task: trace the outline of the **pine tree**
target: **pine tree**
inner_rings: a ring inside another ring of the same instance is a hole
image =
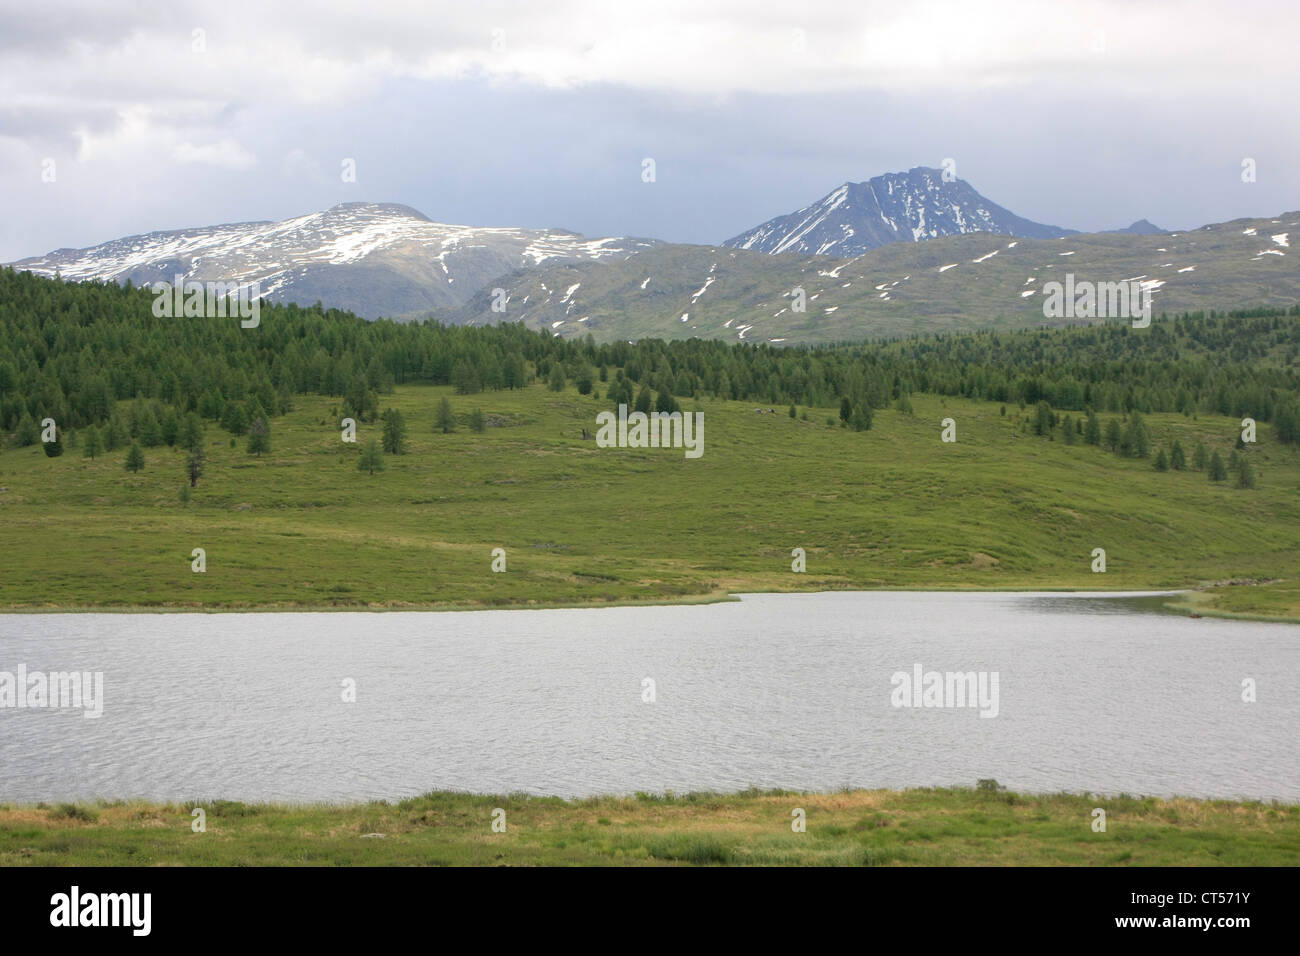
[[[458,395],[475,394],[482,390],[482,386],[478,372],[473,364],[466,360],[462,360],[456,364],[451,376],[451,381]]]
[[[191,451],[202,446],[204,435],[202,420],[197,413],[192,412],[186,415],[181,425],[178,440],[183,449]]]
[[[1212,482],[1220,482],[1227,479],[1227,471],[1223,461],[1217,449],[1210,458],[1208,479]]]
[[[377,441],[372,437],[362,451],[358,467],[362,471],[367,471],[371,476],[377,471],[383,471],[386,467],[383,457],[383,453]]]
[[[26,447],[36,443],[40,437],[40,431],[34,418],[28,413],[23,416],[16,430],[16,439],[19,447]]]
[[[1090,445],[1100,445],[1101,439],[1101,428],[1099,420],[1093,409],[1089,409],[1084,433],[1085,437],[1085,442]]]
[[[1279,441],[1283,443],[1295,443],[1300,442],[1300,406],[1292,402],[1283,402],[1274,413],[1274,425],[1275,433]]]
[[[114,414],[109,420],[104,433],[104,444],[105,450],[111,452],[116,450],[126,443],[128,436],[126,426],[118,415]]]
[[[1254,472],[1249,460],[1243,457],[1238,470],[1237,487],[1243,489],[1253,489],[1256,485]]]
[[[651,410],[653,401],[653,397],[650,389],[647,384],[642,386],[637,395],[635,405],[635,410],[648,414]]]
[[[180,429],[180,419],[175,409],[170,407],[165,412],[161,421],[161,435],[162,443],[172,447],[176,445],[179,437]]]
[[[1208,462],[1208,454],[1206,446],[1203,442],[1198,442],[1194,452],[1194,465],[1197,471],[1205,470]]]
[[[137,473],[145,467],[145,459],[142,451],[139,445],[133,442],[126,456],[125,463],[125,469],[133,473]]]
[[[610,385],[607,394],[608,402],[616,408],[620,405],[633,405],[633,396],[630,383],[626,379],[620,378]]]
[[[385,452],[396,455],[405,453],[406,428],[404,418],[398,409],[388,408],[383,415],[382,445]]]
[[[453,410],[450,401],[445,395],[441,401],[437,412],[436,421],[436,426],[443,434],[453,432],[455,427],[455,419]]]
[[[475,407],[470,414],[469,423],[472,431],[476,433],[484,433],[486,426],[486,418],[481,408]]]
[[[190,483],[189,487],[195,487],[199,478],[204,473],[205,455],[202,446],[198,445],[189,451],[187,458],[186,471]]]
[[[1186,459],[1184,451],[1179,440],[1174,440],[1170,455],[1170,465],[1173,470],[1185,470],[1186,466]]]
[[[512,353],[506,357],[502,367],[504,386],[512,390],[523,387],[527,382],[527,375],[526,368],[523,358],[517,353]]]
[[[679,411],[680,407],[670,392],[666,389],[660,391],[655,406],[656,411],[664,413],[670,413]]]
[[[1035,415],[1035,424],[1034,426],[1035,434],[1042,435],[1050,435],[1054,426],[1054,417],[1050,405],[1045,401],[1040,401],[1036,404]]]
[[[1156,471],[1163,472],[1170,470],[1166,454],[1163,448],[1158,450],[1153,466]]]
[[[1118,420],[1113,418],[1108,421],[1105,432],[1105,447],[1110,451],[1118,453],[1119,452],[1122,439],[1122,428]]]
[[[1142,416],[1135,409],[1130,415],[1129,423],[1124,432],[1121,442],[1121,448],[1124,454],[1129,457],[1142,458],[1148,457],[1150,453],[1150,438]]]
[[[249,429],[249,437],[247,445],[247,452],[258,456],[271,450],[269,426],[265,417],[259,416],[252,423]]]
[[[242,435],[248,430],[249,424],[246,412],[242,404],[229,400],[224,407],[220,423],[222,427],[232,434],[237,436]]]
[[[146,407],[139,420],[137,438],[144,447],[151,448],[160,446],[163,442],[161,426],[157,417],[152,408]]]
[[[83,445],[83,457],[94,460],[98,454],[103,453],[103,443],[98,429],[92,425],[86,429],[86,436]]]

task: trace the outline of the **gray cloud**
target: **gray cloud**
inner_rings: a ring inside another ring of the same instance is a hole
[[[1286,51],[1300,16],[1282,4],[1246,18],[1214,4],[1068,3],[1049,13],[1020,3],[890,6],[754,4],[548,5],[377,5],[360,17],[354,5],[329,2],[232,9],[226,3],[140,4],[127,16],[64,3],[6,12],[0,32],[0,261],[148,230],[290,216],[355,199],[404,202],[439,220],[484,225],[561,226],[594,235],[648,235],[680,241],[715,242],[821,196],[844,180],[955,158],[960,176],[1022,216],[1080,229],[1115,228],[1141,217],[1175,228],[1300,208],[1300,120],[1281,94],[1296,85],[1295,57]],[[640,161],[649,155],[659,166],[655,185],[640,182]],[[1258,182],[1239,182],[1243,157],[1258,160]],[[357,161],[358,183],[339,181],[344,158]],[[57,161],[57,182],[39,180],[45,158]],[[490,48],[495,28],[504,29],[504,51]],[[205,50],[194,51],[192,30],[204,29]],[[804,53],[790,46],[798,29],[804,30]]]

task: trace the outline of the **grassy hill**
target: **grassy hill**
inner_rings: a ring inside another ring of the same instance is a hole
[[[48,459],[38,445],[0,451],[0,607],[9,608],[473,607],[720,599],[730,592],[854,588],[1179,588],[1232,580],[1273,581],[1267,585],[1225,586],[1197,595],[1203,609],[1300,618],[1300,447],[1276,443],[1271,425],[1261,424],[1258,445],[1246,450],[1258,480],[1254,490],[1209,482],[1203,471],[1155,472],[1149,459],[1122,459],[1098,447],[1035,436],[1030,425],[1033,407],[913,394],[913,413],[880,408],[869,432],[832,427],[838,408],[800,408],[800,418],[755,403],[683,398],[683,410],[705,413],[705,455],[686,461],[681,450],[600,448],[580,436],[607,402],[540,386],[459,397],[443,386],[401,386],[381,403],[402,410],[409,426],[408,454],[385,457],[387,469],[372,476],[358,471],[359,449],[381,426],[362,423],[357,446],[340,442],[337,399],[302,394],[291,411],[272,420],[271,453],[255,458],[223,431],[207,428],[207,472],[184,503],[184,451],[166,447],[147,449],[144,471],[127,473],[122,449],[88,461],[77,447]],[[1153,414],[1146,418],[1155,446],[1202,441],[1228,458],[1240,424],[1227,417]],[[437,405],[449,395],[460,424],[451,435],[434,432]],[[477,435],[464,424],[475,407],[488,415],[487,431]],[[807,573],[791,573],[791,549],[807,551]],[[940,420],[956,421],[957,443],[940,442]],[[506,549],[508,572],[491,573],[491,551]],[[207,573],[190,571],[193,548],[206,550]],[[1107,552],[1107,573],[1091,573],[1091,551]]]
[[[749,342],[822,343],[896,337],[911,334],[987,328],[1010,329],[1062,323],[1044,320],[1042,286],[1071,272],[1081,281],[1114,282],[1140,277],[1161,283],[1153,293],[1155,314],[1252,306],[1291,307],[1300,301],[1300,275],[1293,240],[1300,236],[1300,211],[1272,218],[1236,220],[1183,233],[1144,235],[1116,233],[1084,234],[1045,240],[974,234],[887,245],[851,259],[763,253],[712,246],[664,245],[641,251],[622,261],[561,264],[507,275],[480,292],[462,310],[439,317],[468,325],[515,321],[562,336],[592,335],[599,341],[697,337]],[[806,290],[807,311],[792,313],[789,295],[796,286]],[[493,287],[509,294],[505,312],[493,312]]]

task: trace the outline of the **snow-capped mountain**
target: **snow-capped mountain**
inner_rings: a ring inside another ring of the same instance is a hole
[[[589,239],[568,231],[459,226],[438,223],[405,205],[353,202],[281,222],[247,222],[129,236],[86,249],[62,249],[11,264],[17,269],[72,279],[132,280],[136,285],[173,280],[176,275],[201,281],[258,282],[261,293],[272,301],[293,301],[307,306],[319,300],[329,307],[350,310],[365,317],[406,316],[459,307],[495,279],[517,269],[564,261],[618,259],[657,244],[654,240],[615,238]]]
[[[778,217],[725,242],[724,246],[773,253],[790,253],[850,257],[892,242],[914,242],[946,236],[983,232],[1030,238],[1056,238],[1076,232],[1027,220],[986,199],[962,179],[945,181],[941,170],[918,166],[904,173],[883,174],[863,183],[845,183],[814,204],[787,215]]]

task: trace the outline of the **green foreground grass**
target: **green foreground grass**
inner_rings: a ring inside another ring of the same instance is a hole
[[[735,592],[880,588],[1137,589],[1207,588],[1178,603],[1187,611],[1300,620],[1300,449],[1279,445],[1265,424],[1249,454],[1259,484],[1251,491],[1209,482],[1202,471],[1157,473],[1149,460],[1124,460],[1093,446],[1039,438],[1021,428],[1033,409],[913,395],[914,415],[886,408],[867,433],[827,426],[836,409],[806,409],[808,421],[748,403],[686,399],[682,406],[705,414],[705,453],[696,461],[673,449],[602,449],[580,435],[607,403],[539,386],[463,397],[431,385],[402,387],[380,403],[402,410],[408,423],[408,451],[374,476],[357,471],[360,448],[381,426],[362,423],[357,446],[340,441],[336,399],[306,396],[272,425],[272,451],[259,459],[210,423],[207,472],[184,503],[184,452],[149,448],[143,472],[127,474],[122,449],[90,462],[77,447],[52,460],[37,446],[0,451],[0,609],[464,608],[670,602],[721,599]],[[1155,447],[1204,441],[1227,459],[1240,424],[1225,417],[1147,416]],[[451,435],[434,432],[436,408],[449,394],[461,423]],[[465,425],[475,407],[493,422],[482,435]],[[507,573],[491,573],[492,548],[507,551]],[[791,573],[793,548],[807,550],[807,573]],[[957,443],[940,442],[940,421],[957,422]],[[191,572],[192,549],[206,550],[206,573]],[[1091,552],[1106,549],[1107,572],[1093,574]]]
[[[925,789],[806,794],[773,791],[574,800],[520,796],[498,797],[440,792],[408,800],[345,806],[283,806],[204,801],[180,805],[117,803],[47,807],[0,807],[0,865],[660,865],[683,864],[792,865],[1300,865],[1300,805],[1077,795],[1028,796],[986,789]],[[1092,829],[1097,807],[1105,811],[1105,833]],[[793,832],[796,809],[804,811],[806,832]],[[203,808],[205,832],[195,832],[195,808]],[[504,832],[493,831],[494,812],[504,810]]]

